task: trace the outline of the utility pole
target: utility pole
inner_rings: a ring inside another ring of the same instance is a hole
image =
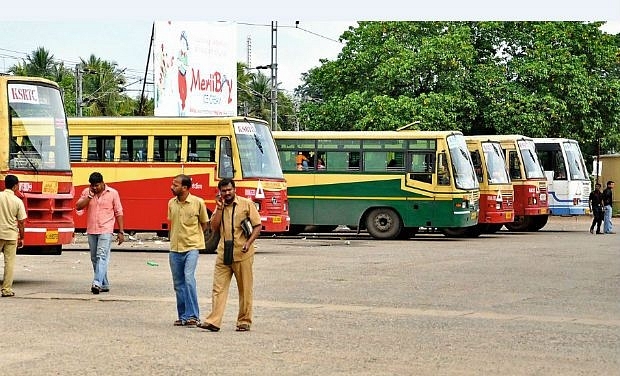
[[[277,85],[278,87],[277,78],[277,21],[272,21],[271,26],[271,130],[278,130],[277,121]]]
[[[76,116],[82,117],[82,73],[83,73],[81,69],[80,68],[80,64],[76,64],[75,70],[76,80]]]

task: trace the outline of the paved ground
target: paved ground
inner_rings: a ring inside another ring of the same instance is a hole
[[[93,296],[89,291],[92,270],[85,244],[79,241],[60,256],[18,256],[14,298],[0,298],[0,369],[4,374],[19,375],[466,375],[617,375],[620,365],[620,235],[592,235],[587,232],[589,218],[555,218],[539,233],[500,233],[475,239],[449,239],[439,235],[420,234],[408,241],[378,241],[370,239],[317,239],[308,234],[304,239],[260,238],[255,263],[255,314],[252,332],[238,333],[234,331],[237,302],[236,287],[233,283],[222,330],[217,333],[172,326],[176,313],[165,242],[131,241],[113,252],[110,273],[112,292]],[[202,316],[209,311],[214,255],[201,255],[197,275]]]

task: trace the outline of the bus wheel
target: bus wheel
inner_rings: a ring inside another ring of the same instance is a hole
[[[548,215],[537,215],[539,216],[535,216],[532,218],[532,222],[528,228],[528,231],[534,232],[539,230],[543,228],[547,223],[548,219]]]
[[[441,228],[440,230],[444,235],[445,236],[451,238],[462,238],[467,236],[467,228],[465,227],[462,228],[456,227],[452,228]]]
[[[372,210],[368,215],[366,223],[367,229],[370,235],[377,239],[387,240],[396,238],[402,230],[402,222],[399,216],[394,210],[387,208],[378,208]]]
[[[289,232],[288,230],[287,235],[291,235],[292,236],[297,235],[304,231],[304,230],[306,226],[304,225],[290,225],[289,228]]]
[[[503,224],[487,224],[483,230],[484,233],[491,234],[498,232],[503,226]]]
[[[515,216],[515,218],[514,222],[512,222],[504,224],[508,230],[515,232],[520,232],[527,231],[530,226],[532,222],[532,217],[530,216]]]

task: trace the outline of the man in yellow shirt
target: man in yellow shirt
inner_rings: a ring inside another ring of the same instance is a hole
[[[24,222],[26,218],[25,206],[22,200],[18,198],[14,193],[18,191],[19,183],[18,178],[12,174],[5,177],[5,187],[4,191],[0,192],[0,252],[4,252],[4,270],[2,287],[1,292],[1,297],[13,297],[15,294],[12,288],[14,268],[17,247],[22,247],[24,239]]]
[[[196,326],[199,322],[199,308],[195,276],[195,272],[199,255],[199,250],[205,247],[204,235],[209,219],[203,199],[189,193],[192,183],[190,176],[180,174],[173,179],[171,190],[175,196],[168,203],[168,219],[170,223],[170,247],[169,260],[176,297],[176,302],[178,318],[174,323],[175,326]]]

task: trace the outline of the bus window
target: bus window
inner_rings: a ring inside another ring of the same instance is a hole
[[[520,162],[517,151],[509,151],[508,153],[509,169],[510,178],[513,179],[522,179],[521,173]]]
[[[348,155],[348,168],[349,170],[358,171],[360,170],[360,166],[361,154],[360,152],[349,152]]]
[[[121,136],[121,161],[134,161],[141,162],[146,161],[147,137]]]
[[[432,183],[432,174],[434,171],[434,152],[409,152],[411,162],[409,172],[411,179],[426,183]]]
[[[438,180],[438,185],[450,185],[450,170],[448,164],[447,157],[445,153],[440,153],[439,156],[438,170],[437,174]]]
[[[215,162],[215,137],[199,137],[189,136],[188,139],[188,152],[187,161],[192,162]]]
[[[386,171],[387,165],[387,153],[382,151],[373,151],[369,152],[364,152],[364,171],[373,172]]]
[[[103,161],[112,162],[114,157],[115,146],[114,148],[115,141],[114,137],[106,136],[93,136],[88,138],[88,159],[92,161],[95,157],[97,161]]]
[[[483,168],[482,163],[481,156],[478,150],[476,150],[471,152],[471,156],[474,168],[478,181],[478,182],[482,182],[483,180]]]
[[[220,156],[218,165],[219,167],[219,178],[232,178],[234,174],[233,168],[232,159],[230,155],[231,149],[231,144],[230,139],[226,137],[222,137],[220,141]]]
[[[82,158],[81,156],[82,152],[82,136],[70,136],[69,138],[70,150],[70,161],[73,162],[80,162]]]
[[[296,170],[296,153],[293,151],[284,151],[280,150],[279,153],[280,159],[282,166],[282,170],[285,171],[292,171]]]
[[[154,139],[154,159],[158,154],[160,161],[165,162],[180,162],[181,137],[164,136],[160,137],[156,136]]]

